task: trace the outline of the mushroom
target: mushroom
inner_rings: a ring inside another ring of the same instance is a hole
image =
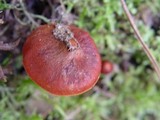
[[[108,74],[112,72],[114,67],[112,62],[111,62],[107,60],[103,60],[102,63],[101,73],[106,74]]]
[[[79,28],[72,25],[68,26],[61,25],[60,27],[56,24],[52,24],[48,25],[43,25],[34,30],[31,34],[27,39],[23,47],[23,62],[25,70],[33,81],[46,90],[55,95],[65,96],[69,96],[81,94],[91,89],[96,83],[98,81],[101,70],[101,59],[95,44],[93,40],[87,32]],[[56,34],[58,29],[62,31],[58,31],[60,34]],[[68,31],[64,33],[63,28]],[[64,36],[68,32],[68,36]],[[68,40],[67,38],[70,36]]]

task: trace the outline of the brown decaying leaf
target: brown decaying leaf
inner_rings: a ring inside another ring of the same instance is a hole
[[[0,42],[0,50],[6,51],[11,50],[12,50],[16,47],[17,47],[20,41],[20,39],[17,40],[11,43],[4,43]]]

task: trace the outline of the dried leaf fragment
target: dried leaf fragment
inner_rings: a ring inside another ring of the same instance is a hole
[[[16,47],[17,47],[20,41],[20,39],[17,40],[11,43],[6,43],[0,42],[0,50],[7,51],[12,50]]]

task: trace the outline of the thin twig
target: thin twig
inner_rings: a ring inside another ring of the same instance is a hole
[[[144,51],[147,55],[155,70],[158,76],[158,77],[160,81],[160,69],[158,63],[155,58],[152,54],[147,45],[145,44],[143,39],[140,34],[138,29],[137,28],[132,16],[129,11],[127,6],[124,0],[121,0],[122,5],[124,10],[126,14],[133,29],[138,39],[137,39],[141,44],[143,48]]]
[[[8,30],[9,26],[10,25],[6,25],[0,32],[0,36],[1,36]]]

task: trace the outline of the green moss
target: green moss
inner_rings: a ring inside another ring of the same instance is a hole
[[[160,112],[160,83],[154,71],[153,70],[149,61],[137,40],[124,13],[119,0],[100,0],[102,1],[94,0],[64,0],[63,2],[67,7],[68,12],[75,10],[78,18],[75,22],[76,25],[87,30],[93,38],[101,54],[103,59],[107,59],[113,62],[119,68],[110,79],[108,77],[104,77],[99,83],[103,84],[105,94],[101,91],[92,90],[82,95],[73,97],[65,97],[51,96],[45,91],[38,87],[25,75],[15,75],[13,81],[17,84],[12,87],[13,91],[5,85],[2,86],[7,92],[0,89],[0,119],[5,120],[41,120],[42,116],[38,114],[34,113],[29,118],[24,111],[26,101],[29,100],[34,91],[39,90],[42,97],[53,109],[49,114],[47,120],[51,120],[55,119],[62,120],[72,117],[75,120],[104,120],[108,119],[123,120],[150,120],[151,118],[155,118],[155,120],[160,120],[159,110]],[[150,48],[155,57],[156,57],[160,63],[160,57],[159,53],[160,49],[160,39],[159,35],[155,35],[155,31],[150,27],[145,25],[142,20],[135,17],[137,25],[146,43]],[[134,16],[138,16],[141,5],[151,5],[154,9],[155,13],[158,13],[160,5],[158,0],[151,2],[144,0],[131,0],[127,2],[130,10]],[[124,61],[128,61],[127,71],[123,70],[120,66]],[[9,9],[9,4],[0,3],[0,9]],[[19,68],[22,64],[20,61],[22,57],[17,57],[16,67]],[[8,63],[8,59],[3,61],[4,66]],[[107,97],[108,93],[112,96]],[[71,115],[75,114],[75,116]]]

